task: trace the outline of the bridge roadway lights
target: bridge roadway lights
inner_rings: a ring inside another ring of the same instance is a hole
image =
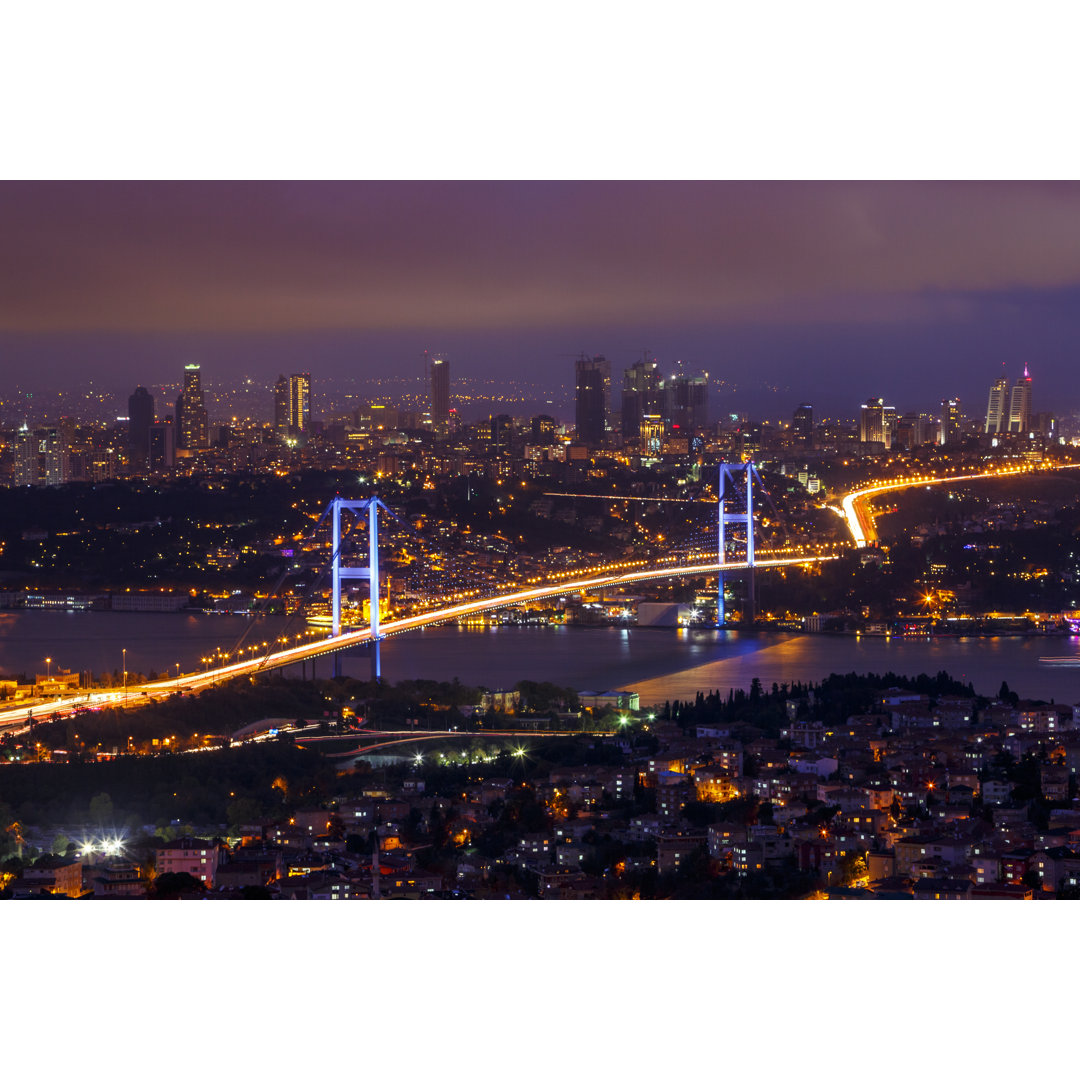
[[[341,637],[341,581],[352,579],[366,579],[369,583],[369,615],[372,649],[372,678],[377,681],[381,676],[380,635],[379,630],[380,608],[378,539],[378,510],[380,506],[390,514],[389,508],[377,497],[360,500],[353,500],[337,497],[328,506],[332,524],[332,552],[331,567],[332,589],[332,637]],[[342,537],[341,519],[343,511],[367,515],[368,533],[368,566],[344,566],[342,559]],[[341,651],[335,651],[333,672],[335,677],[341,675]]]

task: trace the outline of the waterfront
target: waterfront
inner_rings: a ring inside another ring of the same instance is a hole
[[[1040,657],[1080,657],[1080,639],[1061,637],[886,638],[729,631],[550,627],[484,627],[444,626],[390,638],[382,644],[383,675],[392,683],[407,679],[461,680],[465,684],[507,689],[520,679],[552,682],[582,690],[636,689],[644,706],[715,689],[747,688],[756,676],[767,689],[773,682],[816,681],[833,672],[894,672],[908,676],[945,670],[956,679],[973,683],[979,694],[994,695],[1003,679],[1022,696],[1067,703],[1080,702],[1080,667],[1039,664]],[[250,619],[238,616],[19,611],[0,613],[0,675],[44,673],[47,656],[53,669],[121,671],[125,648],[128,672],[173,672],[178,662],[184,672],[201,670],[202,660],[219,648],[231,650],[249,627],[246,644],[301,632],[303,625],[280,618]],[[369,677],[369,652],[362,648],[343,656],[343,673],[358,678]],[[321,678],[332,673],[332,660],[322,657],[314,669]]]

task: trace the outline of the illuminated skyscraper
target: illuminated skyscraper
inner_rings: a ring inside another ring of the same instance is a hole
[[[866,400],[861,407],[860,418],[860,443],[879,443],[888,448],[891,444],[891,433],[886,425],[884,401],[880,398]]]
[[[187,364],[185,368],[184,387],[177,400],[176,409],[176,423],[177,449],[184,451],[193,451],[208,448],[208,417],[201,385],[200,364]]]
[[[311,381],[309,373],[299,373],[288,376],[280,375],[275,384],[275,402],[274,425],[275,437],[281,442],[288,441],[305,442],[310,435],[311,423]]]
[[[13,482],[14,486],[29,486],[38,482],[38,447],[33,434],[25,421],[16,433],[14,444],[14,469]]]
[[[639,441],[642,454],[652,457],[658,457],[661,453],[667,425],[663,417],[658,414],[645,414],[641,420],[639,435]]]
[[[996,380],[990,388],[984,431],[988,434],[997,434],[1007,430],[1008,409],[1008,379],[1003,377]]]
[[[806,403],[802,403],[793,411],[792,434],[793,443],[798,447],[812,450],[813,444],[813,405]]]
[[[663,395],[658,363],[654,360],[641,360],[625,371],[621,399],[621,421],[620,428],[624,439],[638,439],[643,415],[659,414],[663,406]]]
[[[310,434],[311,428],[311,378],[309,372],[290,375],[289,386],[289,422],[290,434],[295,438],[306,440]]]
[[[442,355],[436,355],[431,358],[430,371],[430,406],[432,423],[435,431],[440,434],[447,433],[449,426],[450,375],[448,362]]]
[[[557,422],[551,415],[542,414],[531,418],[531,443],[539,446],[554,446]]]
[[[960,437],[960,427],[962,416],[959,399],[946,399],[941,402],[942,412],[938,441],[940,445],[950,444],[958,441]]]
[[[1023,377],[1017,380],[1012,389],[1009,402],[1008,433],[1023,433],[1030,430],[1031,406],[1031,385],[1032,381],[1025,363]]]

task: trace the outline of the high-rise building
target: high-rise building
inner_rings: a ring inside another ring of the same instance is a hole
[[[688,436],[705,429],[707,425],[708,395],[708,374],[703,372],[693,376],[679,372],[664,381],[663,386],[666,398],[664,416],[670,423],[672,431],[684,436]]]
[[[278,441],[283,442],[288,438],[289,430],[289,378],[280,374],[275,384],[274,395],[274,435]]]
[[[176,444],[178,450],[189,452],[208,448],[208,416],[201,384],[200,364],[189,364],[185,366],[184,385],[176,404]]]
[[[639,442],[642,454],[653,457],[659,456],[662,450],[667,426],[666,422],[660,414],[647,414],[642,417],[639,433]]]
[[[65,483],[69,478],[69,456],[63,436],[59,428],[49,428],[37,433],[41,465],[40,482],[46,486],[53,486]]]
[[[436,355],[431,358],[430,367],[430,409],[433,428],[437,434],[447,434],[449,427],[450,404],[450,374],[448,361],[441,355]]]
[[[792,424],[792,439],[795,446],[806,449],[812,449],[814,444],[813,421],[813,405],[806,403],[802,403],[794,410]]]
[[[1008,380],[1004,376],[994,381],[990,389],[984,430],[985,434],[997,434],[1007,430],[1008,414]]]
[[[151,472],[161,472],[173,468],[175,464],[175,439],[176,429],[171,416],[167,416],[162,422],[152,424],[148,436],[148,464]]]
[[[289,384],[289,427],[291,436],[304,441],[310,436],[312,423],[311,416],[311,378],[309,372],[290,375]]]
[[[1031,385],[1032,381],[1026,364],[1025,364],[1023,377],[1017,380],[1013,387],[1010,395],[1008,421],[1008,433],[1023,433],[1030,430],[1031,406]]]
[[[31,430],[25,422],[16,433],[14,442],[13,481],[14,486],[54,486],[69,482],[71,478],[71,455],[69,449],[70,430],[51,428]],[[66,418],[65,427],[70,428],[72,422]]]
[[[621,400],[621,418],[620,429],[624,439],[635,439],[639,437],[642,417],[647,414],[659,414],[663,407],[663,395],[658,363],[654,360],[641,360],[624,372]]]
[[[16,433],[14,444],[14,467],[13,482],[14,486],[28,486],[38,483],[38,448],[34,438],[34,433],[30,431],[25,421]]]
[[[281,375],[275,383],[274,398],[274,435],[280,441],[305,442],[311,433],[311,406],[310,402],[311,382],[310,373],[299,373],[288,376]]]
[[[610,379],[610,365],[606,358],[599,356],[592,358],[583,356],[575,362],[576,385],[575,406],[576,437],[578,442],[592,447],[604,444],[607,426]]]
[[[539,446],[549,446],[554,445],[557,425],[555,418],[545,414],[541,414],[532,418],[531,423],[531,444]]]
[[[962,416],[961,407],[959,399],[946,399],[941,402],[942,412],[938,441],[940,445],[952,444],[959,441]]]
[[[891,433],[885,419],[885,406],[882,398],[870,398],[861,406],[860,419],[860,442],[865,444],[870,443],[880,443],[887,448],[891,446]]]
[[[939,425],[926,413],[909,412],[898,419],[897,437],[894,443],[906,449],[912,449],[927,443],[936,441]]]
[[[154,399],[147,389],[140,385],[129,398],[128,417],[128,447],[130,460],[136,467],[146,467],[149,451],[149,433],[154,420]]]

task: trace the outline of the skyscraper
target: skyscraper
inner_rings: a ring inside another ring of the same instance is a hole
[[[310,373],[298,373],[290,376],[289,385],[289,427],[291,436],[304,441],[309,437],[311,430],[311,380]]]
[[[274,432],[277,439],[283,442],[287,440],[303,442],[309,437],[311,426],[311,406],[310,402],[311,382],[310,373],[298,373],[288,376],[280,375],[275,384],[275,392]]]
[[[274,434],[277,441],[284,442],[289,436],[289,378],[280,374],[275,384],[274,397]]]
[[[576,437],[578,442],[591,446],[599,446],[604,443],[607,426],[608,404],[608,395],[610,384],[610,364],[602,355],[590,359],[584,355],[575,362],[576,387],[575,408]]]
[[[798,447],[806,449],[813,449],[813,405],[806,403],[802,403],[794,410],[792,425],[792,436],[794,444]]]
[[[200,364],[187,364],[185,368],[184,385],[176,405],[176,421],[177,449],[188,452],[208,448],[208,417],[201,385]]]
[[[1008,433],[1023,433],[1030,430],[1031,406],[1031,385],[1032,381],[1025,363],[1023,377],[1017,380],[1012,389],[1009,402]]]
[[[14,445],[14,464],[13,485],[18,486],[29,486],[37,483],[39,471],[38,460],[38,445],[34,437],[34,433],[29,430],[28,425],[25,421],[16,433]]]
[[[621,400],[621,418],[620,429],[624,439],[638,439],[640,431],[642,417],[647,414],[659,414],[662,408],[663,398],[658,363],[654,360],[641,360],[624,372]]]
[[[886,426],[884,401],[880,398],[870,398],[861,406],[860,419],[860,443],[879,443],[888,448],[891,444],[891,433]]]
[[[449,426],[450,373],[448,361],[442,355],[436,355],[431,358],[430,371],[430,404],[431,418],[434,429],[439,435],[447,433]]]
[[[942,414],[938,441],[940,445],[950,444],[958,441],[960,437],[960,427],[962,416],[959,399],[946,399],[941,402]]]
[[[687,375],[680,371],[664,381],[665,401],[665,418],[669,420],[673,430],[678,430],[681,435],[690,435],[705,428],[707,423],[708,393],[708,374],[703,372],[693,376]]]
[[[129,398],[128,419],[128,447],[131,463],[137,467],[146,467],[149,451],[149,433],[154,420],[154,399],[147,389],[140,385]]]
[[[1008,380],[1004,376],[994,381],[990,389],[984,430],[985,434],[997,434],[1007,430],[1008,412],[1007,408],[1008,390]]]
[[[162,422],[151,424],[148,439],[149,447],[148,464],[151,471],[157,473],[163,472],[174,467],[175,463],[175,437],[176,431],[172,416],[166,416]]]

